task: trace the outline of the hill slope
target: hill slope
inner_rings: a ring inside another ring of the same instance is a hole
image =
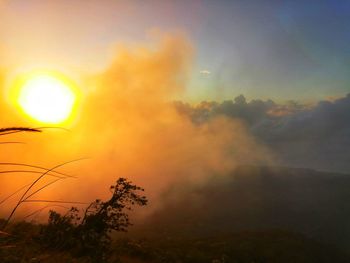
[[[197,186],[191,186],[178,185],[164,197],[164,208],[157,211],[139,227],[135,227],[134,232],[150,235],[157,234],[194,237],[203,236],[210,236],[248,230],[249,231],[256,231],[272,229],[281,229],[301,233],[309,237],[328,243],[332,243],[346,248],[350,241],[350,175],[326,173],[308,169],[297,169],[274,167],[261,167],[243,166],[238,168],[226,177],[218,176],[212,177],[205,185]]]

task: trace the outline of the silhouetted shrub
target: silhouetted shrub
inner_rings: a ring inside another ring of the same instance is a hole
[[[98,199],[90,204],[81,219],[78,209],[74,207],[66,214],[62,215],[54,211],[50,211],[48,224],[43,226],[40,236],[41,243],[52,249],[65,251],[69,250],[74,256],[88,256],[92,259],[100,262],[107,259],[111,240],[109,235],[113,230],[118,231],[126,231],[131,224],[127,212],[135,205],[143,206],[147,204],[146,196],[142,196],[138,193],[145,190],[133,184],[125,178],[119,178],[116,182],[116,184],[111,186],[112,197],[108,201],[103,201]]]

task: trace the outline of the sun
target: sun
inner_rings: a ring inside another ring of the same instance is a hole
[[[18,99],[18,103],[25,113],[34,119],[43,123],[54,124],[58,124],[67,120],[71,114],[75,103],[76,97],[73,91],[73,88],[68,85],[65,81],[52,75],[40,74],[39,75],[35,75],[27,79],[20,87]]]

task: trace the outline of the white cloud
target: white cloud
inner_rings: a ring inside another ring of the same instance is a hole
[[[209,75],[212,73],[208,70],[207,70],[203,69],[205,70],[200,70],[200,74],[205,75]]]

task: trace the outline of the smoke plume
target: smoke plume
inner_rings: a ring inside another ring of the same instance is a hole
[[[173,100],[184,92],[191,69],[193,49],[188,40],[181,35],[158,35],[156,44],[129,48],[119,45],[116,56],[110,66],[101,72],[89,77],[82,88],[84,94],[79,117],[68,132],[57,130],[47,130],[42,134],[23,134],[12,138],[28,142],[23,146],[6,146],[6,152],[1,152],[1,160],[41,164],[48,167],[66,161],[87,156],[89,159],[67,165],[63,170],[78,176],[78,179],[66,179],[51,186],[40,193],[37,199],[46,198],[57,200],[70,200],[90,202],[97,198],[108,197],[108,187],[119,177],[126,177],[145,188],[146,194],[150,199],[150,207],[155,208],[161,205],[161,197],[171,185],[203,184],[211,176],[220,174],[224,175],[240,164],[254,164],[269,161],[268,151],[251,137],[244,124],[238,120],[223,116],[218,116],[198,125],[179,112]],[[1,196],[5,196],[33,179],[36,175],[11,174],[1,178]]]

